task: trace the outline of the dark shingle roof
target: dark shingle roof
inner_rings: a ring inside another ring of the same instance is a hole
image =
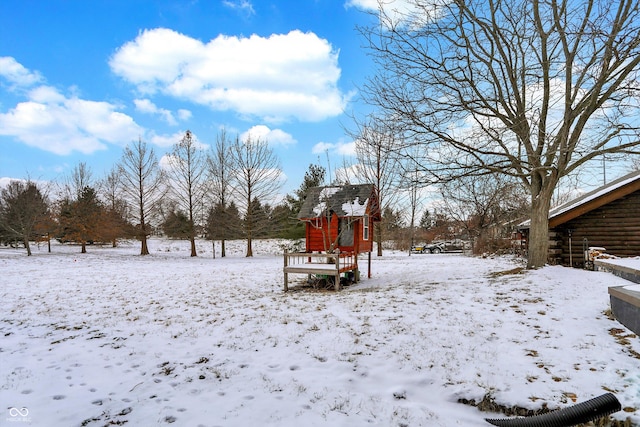
[[[373,184],[361,184],[359,185],[329,186],[323,187],[314,187],[310,189],[306,198],[298,215],[298,219],[311,218],[316,218],[325,215],[327,210],[335,212],[339,216],[363,216],[367,205],[372,204],[372,210],[377,209],[377,202]]]

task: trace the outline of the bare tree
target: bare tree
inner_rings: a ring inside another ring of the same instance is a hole
[[[396,150],[399,145],[396,139],[395,133],[391,127],[386,125],[390,122],[374,117],[369,118],[366,123],[359,125],[357,133],[354,135],[357,159],[356,172],[360,179],[368,183],[373,183],[376,187],[378,200],[382,210],[392,206],[398,199],[400,192],[397,191],[402,175],[396,156],[391,156],[387,154]],[[375,236],[377,243],[377,255],[382,257],[382,241],[384,240],[382,222],[379,222]]]
[[[226,222],[229,216],[225,214],[231,199],[230,195],[232,187],[233,169],[232,171],[233,164],[231,154],[232,143],[227,135],[226,130],[222,129],[217,136],[215,145],[213,146],[207,158],[207,162],[209,177],[209,183],[212,194],[212,215],[217,213],[218,221],[214,221],[217,227],[223,227],[227,230],[238,225]],[[221,256],[225,258],[226,254],[225,236],[230,234],[221,230],[216,234],[221,237]]]
[[[158,208],[164,194],[163,172],[159,167],[157,158],[153,149],[148,147],[146,143],[140,139],[124,149],[123,155],[118,167],[120,177],[122,196],[131,208],[129,213],[136,226],[137,237],[141,242],[141,255],[149,255],[147,238],[151,233],[150,220]]]
[[[466,177],[440,185],[443,209],[449,217],[462,226],[469,238],[475,238],[478,247],[474,248],[478,251],[484,251],[487,245],[491,246],[489,241],[504,237],[504,224],[509,224],[518,220],[522,221],[528,210],[528,199],[519,181],[512,177],[501,175],[487,175],[478,177]],[[498,246],[495,241],[493,246]]]
[[[532,268],[546,264],[548,252],[548,214],[554,190],[560,179],[591,160],[610,153],[638,153],[640,137],[636,118],[640,109],[638,83],[640,64],[640,9],[637,0],[590,0],[579,2],[567,0],[493,0],[488,2],[481,0],[407,0],[414,8],[403,15],[386,13],[385,1],[379,1],[381,25],[361,29],[379,67],[364,89],[368,101],[396,120],[408,142],[421,148],[420,157],[414,159],[417,166],[446,181],[457,176],[496,173],[512,175],[520,179],[531,196],[531,219],[528,267]]]
[[[104,179],[99,183],[100,192],[104,201],[104,206],[106,210],[106,214],[104,235],[111,241],[112,247],[116,247],[118,238],[127,237],[129,225],[126,221],[128,214],[128,206],[121,196],[121,175],[118,167],[113,167]]]
[[[244,231],[247,241],[246,257],[253,257],[252,242],[258,224],[255,216],[256,210],[252,207],[256,200],[264,202],[273,200],[281,186],[281,179],[282,175],[280,163],[277,157],[266,141],[254,139],[249,136],[243,142],[237,137],[232,147],[232,154],[234,162],[234,170],[236,174],[236,181],[235,193],[240,210],[244,213]]]
[[[83,191],[86,187],[94,187],[95,185],[92,169],[84,162],[79,162],[72,170],[70,174],[64,177],[62,183],[59,184],[57,191],[59,193],[54,197],[60,200],[64,199],[71,200],[77,200],[81,195]]]
[[[205,150],[195,141],[191,132],[187,130],[183,138],[174,146],[171,154],[167,156],[169,166],[168,172],[171,177],[169,183],[173,191],[172,192],[178,207],[187,213],[189,221],[189,235],[191,247],[191,257],[197,256],[195,238],[197,234],[195,215],[199,215],[204,207],[206,160]]]
[[[409,248],[409,255],[411,255],[411,250],[415,243],[417,213],[422,204],[421,195],[419,190],[421,186],[420,181],[420,175],[416,169],[414,172],[405,174],[400,186],[408,191],[409,199],[409,217],[410,239],[411,244]]]
[[[30,244],[30,240],[36,238],[37,234],[51,231],[51,225],[48,201],[36,183],[31,181],[11,180],[7,186],[0,191],[0,237],[9,240],[17,239],[24,244],[28,256],[32,255]]]

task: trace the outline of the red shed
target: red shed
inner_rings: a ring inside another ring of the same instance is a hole
[[[337,249],[341,252],[352,253],[356,256],[361,253],[371,253],[373,249],[373,224],[381,220],[381,215],[376,187],[372,184],[314,187],[310,189],[297,218],[306,222],[306,252],[315,252],[332,253]]]

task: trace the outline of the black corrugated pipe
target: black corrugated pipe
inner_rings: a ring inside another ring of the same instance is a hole
[[[595,420],[621,410],[621,404],[611,392],[575,405],[544,414],[521,418],[490,419],[486,419],[487,422],[496,426],[509,427],[569,427]]]

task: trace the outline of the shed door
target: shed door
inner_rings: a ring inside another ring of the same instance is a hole
[[[354,242],[353,221],[348,218],[339,218],[339,226],[338,230],[339,232],[339,236],[338,245],[342,247],[343,246],[353,246]]]

